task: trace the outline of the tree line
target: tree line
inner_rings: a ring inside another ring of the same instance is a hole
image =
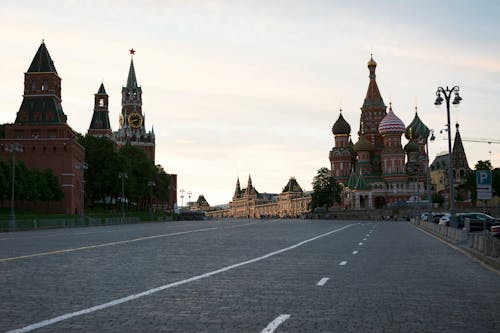
[[[57,178],[51,169],[46,169],[42,170],[34,169],[29,170],[23,161],[16,161],[15,168],[15,179],[14,186],[15,200],[23,202],[28,201],[33,202],[36,207],[40,203],[46,203],[52,201],[58,201],[62,199],[64,195]],[[12,192],[12,162],[9,160],[0,160],[0,201],[6,201],[11,200]]]
[[[105,209],[113,209],[119,203],[124,200],[129,209],[143,210],[151,206],[151,190],[154,202],[168,200],[169,194],[170,177],[165,171],[161,165],[155,165],[146,155],[143,151],[130,145],[126,145],[117,150],[113,142],[107,138],[100,138],[89,135],[84,136],[78,135],[77,140],[86,150],[85,160],[88,166],[85,172],[85,180],[86,206],[101,207]],[[122,198],[122,181],[119,177],[119,173],[126,173],[128,177],[124,178],[124,198]],[[155,186],[149,187],[148,182],[154,182]]]

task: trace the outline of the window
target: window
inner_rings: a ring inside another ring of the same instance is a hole
[[[41,87],[41,91],[47,91],[48,89],[48,82],[47,80],[43,80],[42,83]]]
[[[36,89],[37,82],[36,80],[32,80],[31,83],[31,91],[35,91]]]
[[[102,98],[100,99],[99,100],[99,107],[104,107],[104,99]]]

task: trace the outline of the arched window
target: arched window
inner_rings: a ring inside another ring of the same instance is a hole
[[[99,100],[99,107],[104,107],[104,100],[105,99],[101,98]]]

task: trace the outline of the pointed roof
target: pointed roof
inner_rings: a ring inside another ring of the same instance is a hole
[[[97,93],[99,95],[103,95],[107,94],[104,87],[103,83],[102,82]]]
[[[52,72],[57,73],[56,69],[48,51],[45,44],[43,40],[37,52],[34,57],[30,66],[27,72]]]
[[[126,88],[132,89],[133,88],[137,88],[138,86],[135,71],[133,60],[132,58],[131,61],[128,75]]]
[[[366,190],[367,188],[367,184],[365,179],[363,176],[362,172],[360,171],[359,175],[357,179],[356,184],[354,188],[356,190]]]
[[[354,189],[356,185],[357,181],[357,176],[353,168],[350,175],[350,176],[347,183],[347,187],[351,189]]]
[[[453,168],[459,168],[463,167],[464,168],[469,169],[469,167],[467,159],[461,138],[461,136],[459,130],[459,125],[457,122],[456,127],[456,133],[452,151],[453,164]]]
[[[350,126],[347,122],[343,117],[342,113],[342,109],[340,109],[340,114],[337,120],[334,124],[332,128],[332,133],[335,135],[346,135],[350,134],[351,130]]]
[[[236,197],[240,196],[242,192],[241,190],[239,178],[238,176],[235,189],[234,197]]]
[[[298,192],[302,193],[303,191],[302,189],[295,178],[293,177],[291,177],[288,182],[283,189],[282,193],[283,192]]]
[[[370,74],[369,76],[370,80],[368,88],[365,99],[363,104],[363,108],[368,107],[386,107],[381,96],[376,80],[376,76],[375,72],[377,64],[373,59],[372,56],[369,62],[368,61],[368,66]]]

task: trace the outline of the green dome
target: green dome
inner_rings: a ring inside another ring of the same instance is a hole
[[[368,151],[373,151],[374,149],[374,145],[366,138],[364,134],[363,134],[358,141],[354,144],[353,149],[355,152]]]
[[[417,152],[419,151],[419,147],[417,143],[416,144],[414,140],[411,140],[405,145],[404,150],[408,153]]]
[[[411,139],[410,130],[411,128],[412,132],[413,138],[426,140],[429,136],[430,132],[429,128],[423,123],[419,117],[417,112],[415,112],[415,116],[411,123],[409,124],[404,133],[405,137],[409,140]]]

